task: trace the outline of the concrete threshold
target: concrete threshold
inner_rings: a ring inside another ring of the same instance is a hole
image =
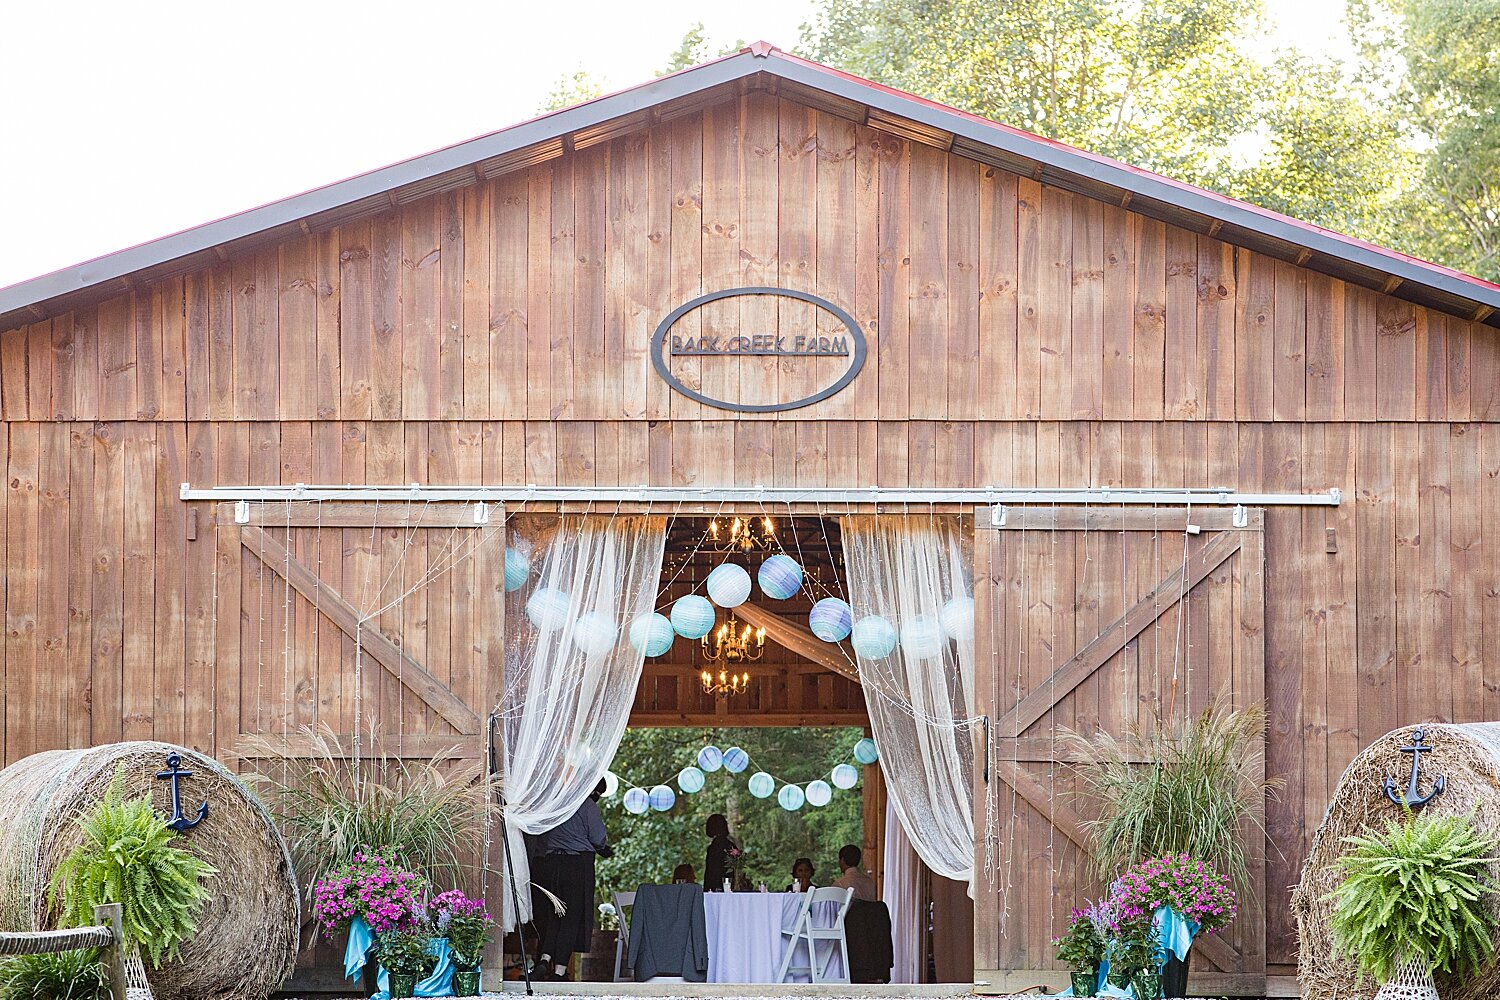
[[[547,982],[532,985],[535,995],[552,997],[569,996],[628,1000],[657,997],[680,998],[712,998],[716,1000],[733,1000],[737,998],[818,998],[822,1000],[859,1000],[885,998],[945,998],[968,997],[972,995],[972,985],[967,983],[923,985],[899,984],[888,985],[802,984],[720,984],[668,982],[646,983]],[[503,986],[503,996],[525,995],[524,983],[507,981]]]

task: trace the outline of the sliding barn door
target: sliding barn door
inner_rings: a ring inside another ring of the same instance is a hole
[[[1097,812],[1065,763],[1064,732],[1122,734],[1130,724],[1149,725],[1155,714],[1196,715],[1217,696],[1237,708],[1263,701],[1264,654],[1261,510],[1009,507],[981,510],[976,524],[977,688],[981,712],[990,719],[976,778],[976,977],[990,991],[1008,991],[1058,977],[1051,941],[1066,930],[1070,909],[1105,894],[1106,886],[1089,864],[1086,820]],[[1247,826],[1242,831],[1254,883],[1236,921],[1225,933],[1203,937],[1194,948],[1192,989],[1199,995],[1261,993],[1265,981],[1264,841]]]

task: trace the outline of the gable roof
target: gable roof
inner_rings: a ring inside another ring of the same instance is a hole
[[[1309,224],[796,57],[760,41],[735,54],[489,134],[1,289],[0,332],[90,305],[142,285],[205,268],[236,255],[321,231],[444,191],[465,187],[760,88],[825,112],[930,145],[1234,244],[1454,315],[1500,327],[1500,285]]]

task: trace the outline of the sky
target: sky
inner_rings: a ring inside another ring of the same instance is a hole
[[[760,38],[791,49],[816,10],[813,0],[573,0],[545,3],[510,0],[406,0],[253,0],[247,3],[92,0],[0,3],[0,38],[7,40],[0,72],[0,288],[532,118],[561,78],[582,68],[613,90],[651,79],[695,22],[702,22],[712,50]],[[1309,50],[1339,50],[1343,0],[1265,0],[1274,28],[1266,47],[1294,44]]]

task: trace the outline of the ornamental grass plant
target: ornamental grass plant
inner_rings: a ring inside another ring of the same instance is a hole
[[[1349,958],[1363,972],[1382,982],[1393,979],[1401,962],[1414,958],[1436,974],[1462,978],[1487,965],[1493,953],[1497,923],[1487,897],[1497,892],[1491,870],[1497,842],[1477,830],[1470,816],[1422,813],[1399,822],[1392,819],[1381,833],[1343,838],[1354,849],[1340,860],[1346,877],[1330,897],[1336,903],[1331,922],[1335,956]]]
[[[0,961],[0,1000],[112,1000],[106,972],[98,957],[97,948],[18,956]]]

